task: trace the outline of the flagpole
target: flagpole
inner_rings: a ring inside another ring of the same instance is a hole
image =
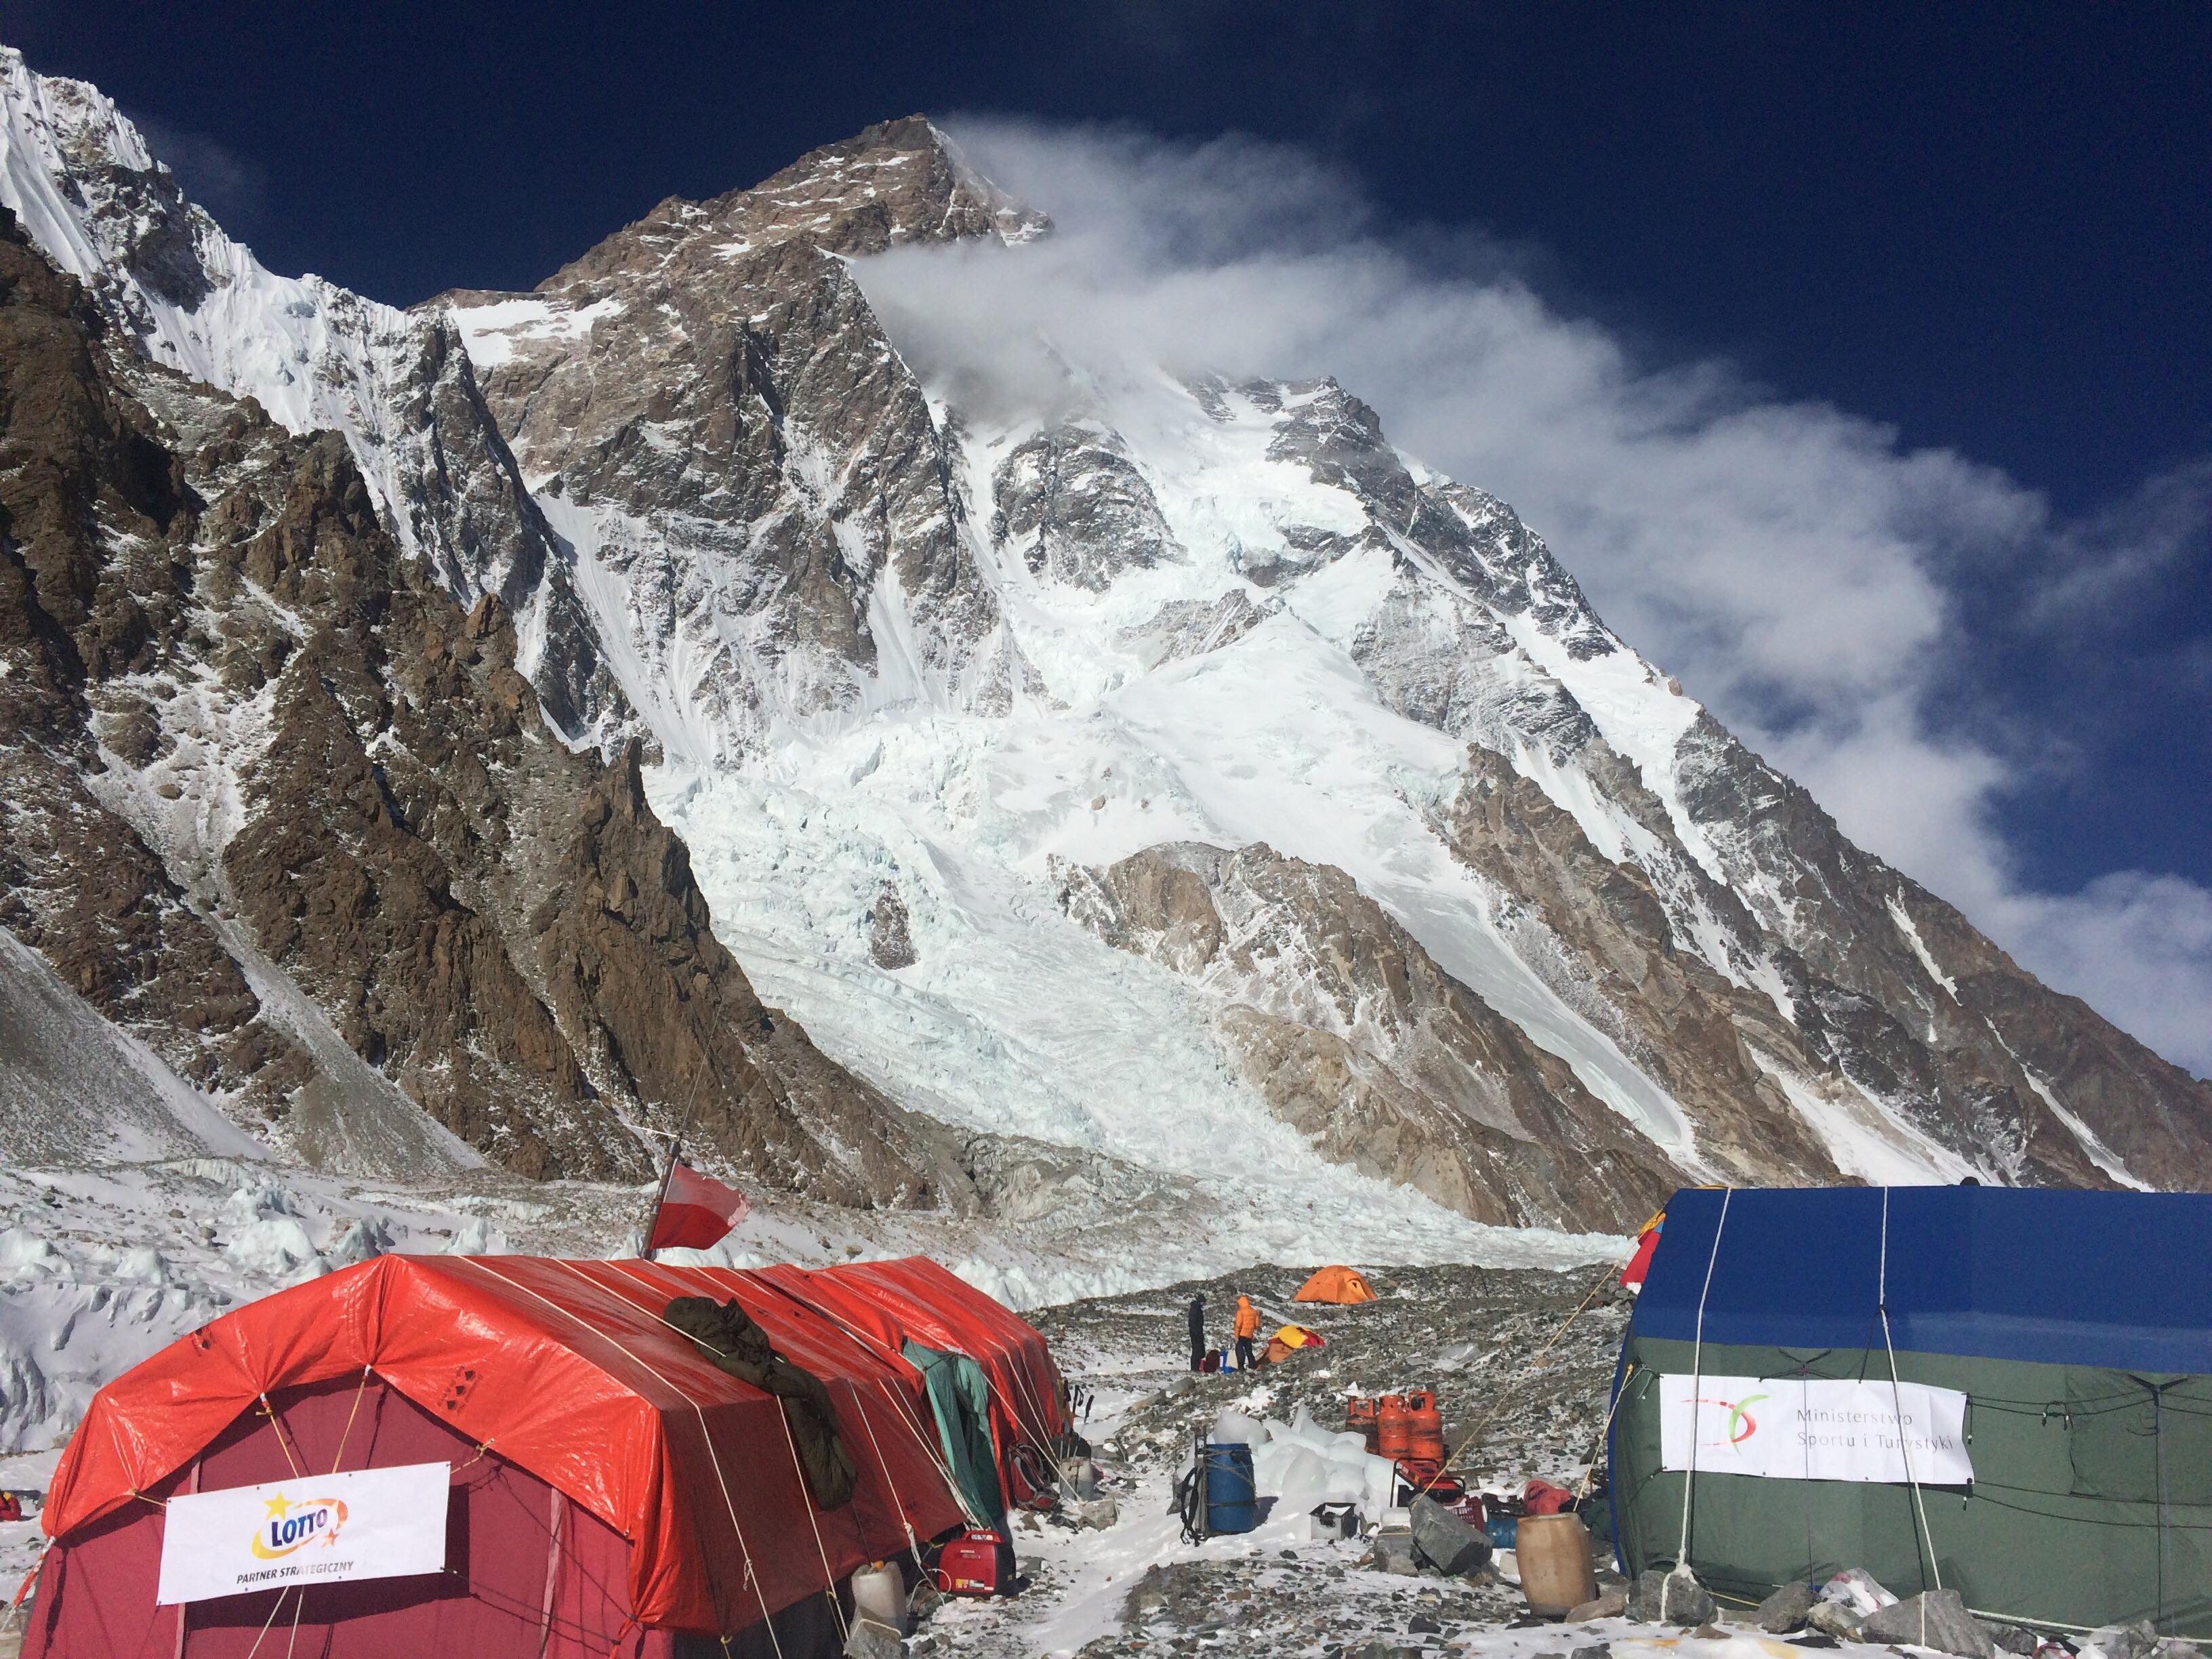
[[[641,1258],[647,1261],[653,1261],[652,1237],[672,1176],[672,1173],[684,1141],[687,1138],[696,1114],[699,1083],[702,1076],[709,1053],[703,1043],[701,1059],[695,1069],[694,1079],[682,1125],[670,1144],[667,1158],[641,1239]]]

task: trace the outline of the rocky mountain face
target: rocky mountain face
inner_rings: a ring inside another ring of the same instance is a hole
[[[1417,942],[1339,870],[1281,858],[1262,844],[1234,850],[1174,842],[1135,854],[1104,870],[1067,869],[1062,906],[1109,943],[1197,980],[1221,998],[1220,1028],[1230,1054],[1278,1116],[1312,1139],[1326,1156],[1382,1181],[1410,1185],[1443,1206],[1494,1224],[1566,1217],[1614,1231],[1635,1226],[1678,1185],[1677,1172],[1555,1058],[1442,969]]]
[[[925,121],[910,118],[817,153],[757,187],[702,204],[671,200],[558,273],[532,295],[452,295],[446,301],[478,368],[485,398],[574,564],[592,632],[572,641],[550,624],[544,649],[556,662],[596,665],[588,676],[554,668],[593,735],[642,731],[665,752],[699,764],[759,751],[780,726],[928,696],[987,714],[1003,714],[1033,680],[963,532],[951,448],[921,389],[878,325],[848,262],[903,242],[981,235],[1018,241],[1045,228],[971,173]]]
[[[697,1091],[702,1138],[759,1174],[828,1197],[931,1202],[963,1186],[949,1142],[819,1055],[796,1025],[762,1005],[712,927],[684,851],[645,803],[634,744],[608,766],[557,741],[516,666],[513,624],[495,595],[462,610],[429,561],[399,550],[337,436],[292,437],[259,411],[139,356],[77,285],[44,260],[9,216],[0,245],[1,688],[8,829],[0,919],[70,987],[258,1135],[313,1165],[402,1174],[489,1158],[530,1176],[642,1179],[650,1164],[640,1127],[661,1127]]]
[[[13,279],[4,656],[11,830],[0,921],[66,985],[259,1132],[325,1158],[429,1112],[453,1136],[438,1157],[489,1156],[536,1174],[635,1175],[638,1122],[701,1086],[726,1155],[781,1182],[849,1200],[973,1203],[984,1134],[1019,1134],[1024,1212],[1104,1176],[1224,1204],[1305,1205],[1320,1241],[1361,1213],[1618,1230],[1684,1180],[2200,1184],[2212,1153],[2212,1091],[2019,969],[1954,910],[1866,852],[1599,619],[1558,556],[1504,503],[1398,453],[1375,411],[1337,383],[1081,373],[1026,401],[991,381],[990,343],[933,337],[901,276],[923,259],[1015,262],[1050,223],[991,185],[925,119],[888,122],[713,202],[667,201],[526,294],[454,291],[409,313],[263,270],[194,206],[96,91],[36,75],[0,58]]]

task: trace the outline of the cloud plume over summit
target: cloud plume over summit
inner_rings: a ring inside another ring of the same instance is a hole
[[[971,406],[1035,409],[1087,380],[1133,380],[1157,373],[1333,377],[1377,409],[1394,442],[1421,462],[1505,497],[1553,546],[1612,625],[1829,807],[1847,833],[1954,902],[2027,966],[2201,1074],[2212,1072],[2212,891],[2174,872],[2109,868],[2075,890],[2049,890],[2024,874],[2018,828],[2055,766],[2096,774],[2095,699],[2120,693],[2101,677],[2069,710],[2017,697],[1984,666],[2041,652],[2055,665],[2085,603],[2109,619],[2158,583],[2206,563],[2201,530],[2212,484],[2201,467],[2150,482],[2138,501],[2069,522],[2032,487],[1953,451],[1905,447],[1893,428],[1822,403],[1776,398],[1723,361],[1651,362],[1620,331],[1569,313],[1547,298],[1534,255],[1468,234],[1383,223],[1352,178],[1302,150],[1232,137],[1194,146],[1121,130],[1058,129],[971,118],[952,129],[979,168],[1055,219],[1054,235],[1018,250],[978,245],[898,252],[861,266],[863,286],[909,361]],[[2206,686],[2183,672],[2202,642],[2185,645],[2163,682],[2185,725],[2203,726]]]

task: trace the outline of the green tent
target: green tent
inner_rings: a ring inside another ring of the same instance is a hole
[[[1678,1193],[1624,1343],[1609,1443],[1615,1536],[1626,1572],[1672,1565],[1681,1554],[1717,1595],[1752,1603],[1782,1583],[1862,1566],[1900,1596],[1942,1583],[1984,1618],[2068,1629],[2146,1619],[2173,1635],[2212,1635],[2212,1197],[1931,1188]]]
[[[995,1455],[988,1425],[989,1382],[977,1362],[964,1355],[943,1352],[908,1340],[901,1349],[904,1358],[922,1373],[949,1468],[975,1518],[986,1525],[995,1525],[1004,1516],[1006,1506],[996,1469]]]

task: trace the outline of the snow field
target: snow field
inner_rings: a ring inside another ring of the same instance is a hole
[[[1255,1260],[1551,1261],[1601,1255],[1612,1243],[1481,1227],[1417,1195],[1325,1162],[1235,1075],[1212,1035],[1210,1004],[1168,969],[1111,948],[1061,915],[1044,866],[1048,852],[1098,854],[1081,824],[1103,761],[1069,776],[1070,749],[1058,741],[1006,751],[1009,723],[936,716],[878,724],[826,743],[787,743],[769,760],[737,774],[684,775],[659,768],[647,780],[656,810],[685,838],[719,928],[766,1000],[786,1007],[824,1050],[908,1104],[959,1126],[1097,1154],[1194,1188],[1194,1212],[1120,1243],[1130,1288]],[[894,973],[878,969],[867,955],[866,916],[886,882],[903,896],[918,962]],[[1170,822],[1188,809],[1155,803]]]

